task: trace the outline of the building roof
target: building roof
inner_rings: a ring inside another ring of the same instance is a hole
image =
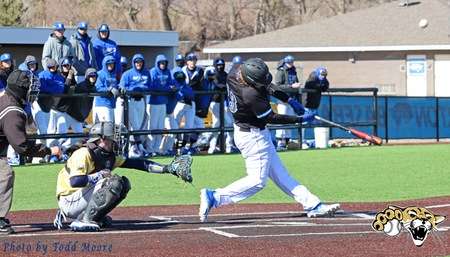
[[[411,0],[409,6],[400,6],[401,1],[396,1],[365,9],[314,21],[309,23],[290,27],[262,34],[214,45],[204,49],[204,53],[275,52],[308,52],[337,51],[386,51],[409,50],[450,50],[449,25],[449,18],[450,8],[445,0],[422,0],[418,3],[411,4]],[[426,19],[429,25],[422,29],[419,24],[421,19]]]
[[[178,47],[178,33],[173,31],[153,31],[131,30],[111,30],[111,37],[119,46],[149,46],[172,47]],[[0,44],[34,44],[43,45],[52,32],[52,28],[30,28],[8,27],[0,27],[0,34],[3,35],[0,39]],[[69,38],[75,31],[75,29],[66,29],[65,36]],[[97,31],[93,29],[88,30],[89,35],[94,39],[97,35]]]

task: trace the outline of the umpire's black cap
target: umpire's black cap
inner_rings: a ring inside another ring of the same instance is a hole
[[[262,59],[258,58],[250,58],[243,63],[240,68],[244,81],[249,84],[258,87],[264,87],[270,84],[272,80],[272,76],[270,72],[268,67]]]

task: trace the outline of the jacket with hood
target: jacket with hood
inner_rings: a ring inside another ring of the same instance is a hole
[[[216,90],[218,90],[224,93],[225,93],[224,98],[226,101],[227,97],[226,91],[227,93],[226,83],[228,74],[227,73],[223,68],[223,70],[219,70],[217,66],[217,60],[218,60],[217,58],[214,62],[214,66],[216,70],[216,79],[215,79],[217,87],[216,86]],[[213,101],[219,103],[220,103],[220,94],[214,94],[212,100]]]
[[[66,57],[72,60],[75,55],[74,50],[72,46],[65,36],[60,39],[56,38],[56,37],[53,32],[47,40],[44,45],[42,56],[42,67],[47,70],[47,61],[50,59],[54,59],[59,64],[62,59],[62,58]]]
[[[176,81],[178,80],[174,79],[175,85],[179,90],[177,93],[177,101],[188,105],[192,105],[192,101],[194,101],[194,93],[191,87],[187,84],[185,80],[181,81]],[[173,73],[173,77],[176,78],[176,73],[180,72],[184,74],[181,68],[177,67],[174,71]]]
[[[40,87],[40,93],[53,94],[63,94],[66,90],[65,82],[65,78],[57,71],[53,73],[48,70],[44,70],[39,73]],[[49,112],[54,104],[54,97],[48,96],[39,96],[37,101],[43,112]]]
[[[68,114],[79,122],[83,122],[88,116],[92,108],[93,102],[93,97],[75,97],[71,98],[71,102],[70,107],[67,111]],[[95,72],[94,68],[88,68],[85,75],[85,80],[84,80],[76,86],[75,91],[76,94],[81,93],[96,93],[95,83],[91,84],[87,75],[91,72]]]
[[[283,60],[282,59],[278,65],[276,74],[274,79],[274,83],[277,89],[286,93],[290,95],[290,96],[294,96],[298,94],[299,90],[290,86],[293,84],[299,82],[299,80],[297,72],[296,67],[294,66],[290,68],[287,67]]]
[[[173,82],[174,82],[172,90],[172,92],[168,97],[168,102],[166,105],[166,114],[168,115],[172,114],[178,101],[179,101],[183,98],[183,94],[180,90],[186,85],[184,79],[183,81],[179,81],[175,79],[175,75],[179,73],[182,73],[181,68],[177,67],[179,69],[174,69],[174,73],[172,75],[174,78]]]
[[[132,66],[130,69],[123,73],[122,77],[119,84],[120,88],[124,88],[128,92],[139,92],[146,91],[150,90],[151,82],[150,72],[146,69],[145,64],[144,56],[141,54],[135,54],[132,59]],[[135,64],[137,59],[142,59],[144,62],[141,70],[137,70]],[[139,98],[136,100],[140,100]]]
[[[208,113],[209,107],[212,99],[212,95],[210,94],[204,94],[200,95],[196,95],[195,98],[196,116],[197,116],[201,118],[206,118]],[[202,81],[202,86],[201,91],[212,91],[216,89],[216,83],[214,79],[210,80],[209,80],[206,75]]]
[[[106,39],[101,39],[99,34],[98,37],[93,40],[93,47],[95,55],[96,62],[99,70],[103,69],[103,59],[107,56],[112,56],[114,59],[116,64],[115,67],[115,72],[118,77],[122,74],[120,61],[121,55],[119,48],[116,43],[116,42],[108,38]]]
[[[172,91],[170,86],[174,85],[171,72],[167,66],[165,70],[161,70],[159,67],[159,63],[164,61],[168,61],[164,55],[158,55],[155,61],[155,65],[150,71],[151,78],[152,82],[151,85],[150,90],[164,93],[168,93]],[[156,105],[167,104],[168,100],[168,95],[150,95],[149,104]]]
[[[311,73],[305,83],[305,89],[314,89],[317,91],[315,92],[308,92],[304,94],[302,94],[302,101],[305,107],[311,109],[315,109],[319,108],[321,100],[322,92],[324,92],[328,90],[329,86],[329,82],[326,77],[322,80],[319,79],[318,75],[318,71],[317,69],[312,72]]]
[[[194,70],[190,70],[187,66],[184,66],[182,69],[186,76],[186,82],[193,90],[200,91],[202,87],[202,82],[204,74],[204,70],[201,67],[197,66],[196,66]]]
[[[53,100],[53,105],[52,109],[62,112],[67,112],[70,107],[71,104],[74,99],[73,97],[54,97]],[[68,73],[64,73],[62,69],[62,65],[61,67],[60,74],[64,77],[65,81],[64,86],[64,93],[70,95],[74,93],[77,84],[75,80],[75,77],[69,78]]]
[[[77,32],[70,37],[70,42],[74,50],[74,54],[73,65],[77,72],[77,76],[84,76],[87,69],[92,68],[98,69],[97,63],[91,38],[89,35],[82,36]]]
[[[24,61],[24,62],[19,65],[18,69],[24,71],[30,71],[29,66],[28,68],[29,63],[34,62],[35,62],[37,66],[35,71],[33,72],[36,76],[38,73],[39,66],[36,57],[31,55],[27,55]]]
[[[14,66],[11,62],[11,67],[8,69],[6,69],[0,68],[0,91],[2,91],[6,88],[7,84],[7,79],[10,74],[11,74],[14,69]]]
[[[115,59],[111,56],[106,56],[102,63],[102,69],[98,73],[98,77],[96,83],[96,88],[97,92],[110,92],[112,88],[118,88],[118,83],[115,71],[108,71],[106,63]],[[116,101],[113,96],[98,96],[94,98],[95,106],[103,107],[115,108]]]

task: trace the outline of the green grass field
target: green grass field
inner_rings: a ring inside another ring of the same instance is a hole
[[[354,202],[365,201],[373,202],[423,198],[450,195],[450,145],[434,145],[363,147],[320,150],[294,151],[280,153],[280,157],[292,175],[304,184],[324,201]],[[221,187],[245,175],[243,157],[236,155],[195,156],[193,166],[194,186],[182,183],[179,179],[169,175],[150,174],[139,171],[120,169],[116,172],[129,177],[133,187],[123,205],[132,206],[178,204],[198,204],[199,190],[203,187]],[[15,168],[16,174],[13,210],[41,209],[56,208],[55,188],[57,175],[63,165],[46,165],[19,167]],[[293,202],[285,195],[269,181],[268,187],[244,202],[251,203],[278,203]],[[160,157],[157,161],[168,163],[170,159]]]

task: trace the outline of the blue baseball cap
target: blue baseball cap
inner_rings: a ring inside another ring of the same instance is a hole
[[[120,61],[121,64],[128,64],[128,60],[127,57],[123,56],[121,56]]]
[[[3,53],[0,57],[0,60],[1,62],[10,61],[12,60],[11,54],[7,53]]]
[[[216,75],[216,71],[214,67],[208,67],[206,70],[206,76],[212,76]]]
[[[83,21],[81,22],[79,22],[77,28],[81,30],[87,30],[88,28],[88,23]]]
[[[100,32],[109,32],[110,30],[108,25],[106,24],[101,24],[98,30]]]
[[[179,61],[184,60],[184,58],[182,54],[177,54],[175,58],[175,61]]]
[[[214,62],[215,65],[225,65],[225,63],[224,59],[220,58],[217,58]]]
[[[186,61],[193,61],[193,60],[197,61],[197,57],[195,53],[189,53],[186,57]]]
[[[290,55],[289,55],[285,57],[284,57],[283,61],[285,62],[283,63],[293,63],[294,61],[294,57]]]
[[[68,65],[72,65],[72,63],[70,59],[68,58],[63,58],[61,62],[61,66]]]
[[[243,62],[241,57],[239,56],[234,56],[232,60],[232,63],[235,64],[242,64]]]
[[[53,30],[61,31],[65,31],[65,28],[63,23],[61,22],[55,22],[53,28],[55,29]]]

